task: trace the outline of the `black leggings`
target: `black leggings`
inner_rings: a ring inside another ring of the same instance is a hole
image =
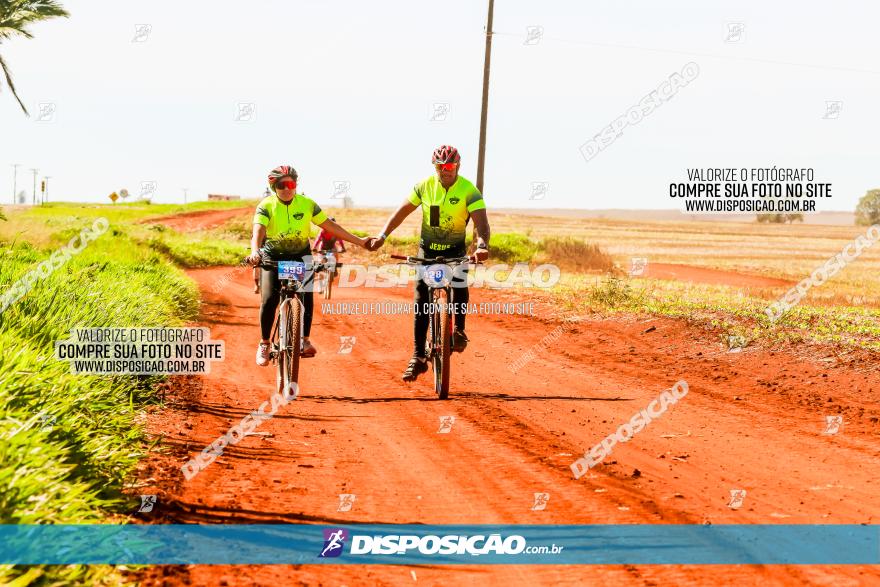
[[[432,295],[427,285],[421,278],[417,276],[414,298],[415,307],[414,326],[414,355],[421,357],[425,357],[425,346],[430,319],[430,314],[420,311],[426,306],[422,304],[430,304],[432,300]],[[467,285],[460,287],[451,287],[452,297],[448,302],[454,304],[455,313],[454,320],[456,330],[464,330],[466,314],[460,311],[461,305],[467,304],[469,300],[469,290]],[[461,248],[450,251],[444,251],[443,256],[448,257],[457,257],[464,256],[466,251],[463,245]],[[466,285],[468,269],[460,270],[461,278],[453,277],[453,284],[461,283],[462,279]],[[417,256],[425,258],[431,258],[437,255],[433,252],[426,257],[424,250],[420,249]]]
[[[280,300],[280,283],[276,270],[261,269],[261,296],[260,319],[261,332],[263,340],[270,340],[271,333],[276,311]],[[309,337],[313,312],[313,291],[308,291],[300,294],[304,306],[303,325],[303,337]]]

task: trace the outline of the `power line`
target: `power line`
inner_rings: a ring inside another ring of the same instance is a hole
[[[13,195],[13,199],[12,204],[16,204],[17,180],[17,170],[22,164],[10,164],[14,169]]]
[[[828,65],[820,65],[787,61],[715,54],[684,50],[680,50],[632,45],[583,41],[551,37],[542,37],[542,41],[547,40],[568,44],[622,49],[700,57],[733,61],[739,61],[820,69],[880,75],[880,71],[867,69]],[[494,31],[494,35],[510,36],[522,38],[523,34]]]
[[[33,184],[32,201],[32,205],[36,205],[36,189],[37,175],[39,170],[35,168],[31,168],[30,170],[33,174]]]
[[[490,74],[491,42],[493,33],[492,29],[493,23],[494,0],[489,0],[488,15],[487,19],[484,64],[481,115],[478,154],[478,163],[476,183],[477,188],[482,194],[483,188],[487,121],[488,101]]]

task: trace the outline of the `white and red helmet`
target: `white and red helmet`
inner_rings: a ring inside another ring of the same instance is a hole
[[[281,165],[271,171],[268,176],[269,187],[274,191],[276,182],[283,177],[288,176],[296,182],[298,178],[298,175],[295,169],[289,165]]]
[[[460,155],[456,148],[452,146],[444,145],[437,148],[433,153],[432,164],[460,163]]]

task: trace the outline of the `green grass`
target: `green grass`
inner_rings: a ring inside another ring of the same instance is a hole
[[[163,256],[129,236],[126,222],[121,221],[44,279],[37,280],[29,292],[0,315],[0,451],[0,524],[97,523],[131,512],[136,504],[121,489],[145,449],[144,436],[137,418],[146,405],[159,401],[153,389],[158,377],[88,376],[70,374],[68,363],[54,359],[54,342],[68,338],[73,327],[178,326],[198,315],[198,295],[195,285]],[[82,228],[91,224],[88,214],[76,209],[76,221],[59,222],[45,210],[32,211],[48,229],[41,240],[54,246],[43,248],[18,239],[15,245],[0,234],[0,290],[4,291],[41,262]],[[105,580],[116,582],[120,579],[107,567],[41,566],[39,584],[96,584]],[[0,582],[5,583],[27,569],[0,566]],[[59,206],[54,210],[66,216],[72,209]]]
[[[672,281],[641,279],[623,279],[611,276],[600,278],[568,275],[548,295],[568,312],[596,312],[604,314],[636,314],[662,316],[681,320],[716,333],[723,342],[731,336],[742,336],[746,341],[772,343],[778,342],[830,344],[845,348],[858,348],[880,351],[880,308],[825,306],[810,302],[810,296],[775,323],[771,323],[764,310],[784,292],[784,288],[762,290],[763,298],[730,286],[684,283]]]
[[[237,265],[250,252],[249,241],[232,238],[223,238],[210,231],[183,234],[170,230],[164,230],[161,225],[150,226],[154,234],[142,238],[141,242],[165,256],[176,264],[186,268],[193,268],[223,265]]]
[[[0,240],[15,242],[23,241],[46,248],[59,248],[71,240],[83,227],[88,226],[98,218],[106,218],[111,226],[106,236],[115,238],[126,237],[130,246],[150,248],[165,259],[185,268],[189,268],[237,264],[249,252],[250,226],[236,228],[236,224],[228,223],[215,229],[189,233],[180,233],[159,224],[143,224],[143,220],[166,215],[212,209],[231,209],[255,205],[257,201],[220,201],[216,202],[197,202],[185,205],[166,204],[154,205],[139,203],[108,205],[78,205],[59,203],[40,206],[16,212],[6,226],[0,225]]]

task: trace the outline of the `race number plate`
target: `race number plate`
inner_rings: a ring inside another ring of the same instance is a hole
[[[302,282],[305,275],[305,263],[300,261],[278,261],[278,276],[280,280],[293,279]]]
[[[446,287],[450,284],[452,275],[452,269],[448,265],[442,264],[432,264],[424,268],[424,272],[422,278],[425,284],[430,288],[439,288]]]

